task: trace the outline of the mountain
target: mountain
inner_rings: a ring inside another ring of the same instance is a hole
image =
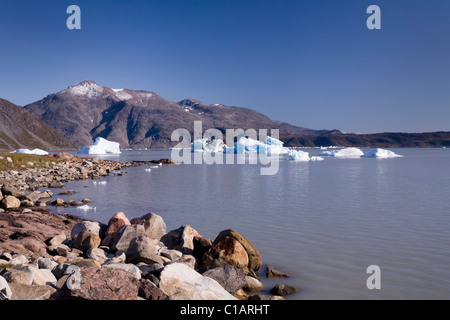
[[[250,109],[223,105],[219,104],[208,105],[194,99],[185,99],[179,102],[168,101],[153,92],[139,90],[121,89],[114,89],[99,85],[92,81],[84,81],[57,93],[49,95],[41,100],[25,106],[26,110],[58,131],[78,147],[91,145],[94,138],[101,137],[113,141],[119,142],[122,149],[129,148],[142,148],[165,149],[178,143],[170,141],[173,130],[181,128],[186,129],[193,134],[194,121],[202,121],[203,131],[212,128],[221,130],[225,134],[225,129],[267,129],[270,135],[270,129],[279,129],[281,138],[285,136],[312,135],[328,134],[329,130],[314,130],[295,126],[271,119],[260,113]]]
[[[12,151],[21,148],[26,148],[30,149],[39,148],[47,151],[68,150],[76,150],[76,147],[59,133],[48,125],[37,119],[30,114],[23,108],[3,99],[0,99],[0,150],[5,151]]]

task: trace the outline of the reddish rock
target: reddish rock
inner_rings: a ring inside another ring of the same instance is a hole
[[[139,281],[139,297],[143,298],[147,300],[163,300],[167,299],[167,295],[152,282],[150,280],[141,278]]]
[[[130,221],[128,219],[123,212],[118,212],[110,219],[108,223],[108,227],[105,233],[105,237],[102,242],[101,245],[105,246],[109,246],[111,242],[113,235],[124,225],[131,225]]]
[[[94,268],[80,267],[80,271],[79,275],[74,274],[73,276],[69,277],[67,282],[61,289],[56,299],[99,300],[136,300],[139,290],[139,283],[137,279],[133,277],[130,273],[124,270],[112,268],[102,268],[98,269]],[[68,282],[70,281],[74,281],[70,284]]]
[[[246,268],[249,263],[248,255],[245,249],[240,242],[235,239],[231,237],[222,237],[219,241],[215,241],[212,247],[204,254],[202,258],[202,262],[204,266],[220,266],[229,265],[234,266],[238,268]]]

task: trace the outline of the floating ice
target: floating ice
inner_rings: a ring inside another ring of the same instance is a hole
[[[265,143],[251,138],[241,137],[235,144],[234,152],[239,154],[246,153],[257,153],[280,154],[285,154],[289,153],[289,149],[284,147],[283,146],[283,142],[277,139],[270,137],[266,137]]]
[[[105,154],[120,154],[121,152],[119,143],[106,140],[106,139],[99,137],[95,140],[94,144],[89,147],[84,147],[77,153],[80,154],[94,154],[98,155]]]
[[[150,168],[146,168],[145,171],[147,172],[151,172],[151,169]]]
[[[194,152],[213,152],[217,153],[218,152],[222,152],[226,149],[228,148],[224,142],[220,139],[216,139],[212,141],[210,141],[207,139],[198,139],[191,143],[191,151]]]
[[[326,151],[323,152],[318,155],[320,156],[331,156],[337,158],[359,158],[364,154],[360,149],[351,147],[352,148],[346,148],[338,150]]]
[[[360,157],[365,157],[384,158],[391,158],[404,157],[401,155],[399,155],[395,153],[392,151],[379,148],[377,148],[369,151]]]
[[[317,156],[313,156],[312,158],[311,156],[311,161],[322,161],[325,159],[323,157]]]
[[[106,185],[107,183],[107,181],[98,181],[100,182],[94,181],[93,184],[96,185]]]
[[[12,152],[13,153],[29,154],[40,155],[48,155],[49,153],[43,150],[37,148],[32,150],[26,149],[19,149]]]
[[[96,207],[92,207],[88,205],[85,205],[77,207],[77,209],[85,211],[93,210],[96,211]]]
[[[295,161],[310,161],[311,159],[308,152],[297,150],[290,150],[288,154],[289,154],[289,159]]]

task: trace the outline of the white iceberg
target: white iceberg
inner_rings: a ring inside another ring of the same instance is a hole
[[[403,155],[401,155],[397,154],[392,151],[384,149],[378,148],[377,148],[369,151],[363,155],[361,156],[364,157],[383,158],[392,158],[403,157]]]
[[[89,147],[84,147],[77,153],[80,154],[91,154],[95,155],[110,154],[120,154],[121,152],[119,143],[111,141],[109,141],[103,138],[99,137],[95,140],[94,144]]]
[[[241,154],[245,153],[256,153],[279,154],[285,154],[289,153],[289,149],[284,147],[283,146],[283,142],[277,139],[267,136],[265,142],[266,143],[250,138],[242,137],[235,143],[235,147],[234,149],[235,153]]]
[[[311,159],[308,152],[297,150],[290,150],[288,154],[289,154],[289,159],[295,161],[310,161]]]
[[[220,139],[216,139],[212,141],[210,141],[207,139],[198,139],[191,143],[191,151],[194,152],[207,152],[212,153],[225,152],[223,151],[229,147]]]
[[[92,210],[96,211],[96,207],[92,207],[88,205],[85,205],[77,207],[78,211],[79,210],[87,211]]]
[[[49,153],[43,150],[37,148],[32,150],[26,149],[19,149],[12,152],[13,153],[29,154],[40,155],[48,155]]]
[[[352,147],[350,148],[346,148],[337,150],[325,151],[319,154],[319,156],[331,156],[337,158],[359,158],[364,154],[361,150],[357,148]]]
[[[311,161],[322,161],[325,159],[323,157],[317,156],[313,156],[312,158],[311,156]]]

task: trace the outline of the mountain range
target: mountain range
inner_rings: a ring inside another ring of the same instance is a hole
[[[122,149],[135,148],[166,149],[176,144],[170,140],[173,131],[180,128],[186,129],[193,134],[194,121],[202,121],[203,129],[215,128],[225,133],[227,129],[267,129],[270,134],[270,129],[280,129],[280,137],[290,135],[318,135],[327,134],[330,130],[315,130],[294,126],[283,122],[272,120],[260,113],[250,109],[216,104],[208,105],[194,99],[185,99],[179,102],[169,101],[152,92],[139,90],[121,89],[114,89],[99,85],[92,81],[84,81],[57,93],[49,95],[41,100],[25,106],[26,110],[61,133],[69,140],[79,147],[90,145],[95,137],[102,137],[108,140],[119,142]]]
[[[57,150],[72,150],[91,145],[97,136],[112,141],[119,142],[121,149],[166,149],[179,143],[171,141],[172,131],[181,128],[186,129],[193,134],[194,121],[202,121],[203,131],[212,128],[218,129],[225,135],[226,129],[267,129],[269,135],[271,129],[279,129],[279,138],[289,147],[317,147],[322,146],[365,147],[450,147],[450,132],[408,133],[347,134],[335,129],[314,130],[271,119],[256,111],[246,108],[214,104],[207,104],[195,99],[187,99],[177,102],[169,101],[151,91],[124,89],[115,89],[100,85],[92,81],[86,80],[23,107],[19,107],[8,101],[0,99],[0,150],[10,150],[22,147],[39,148],[50,151]]]

